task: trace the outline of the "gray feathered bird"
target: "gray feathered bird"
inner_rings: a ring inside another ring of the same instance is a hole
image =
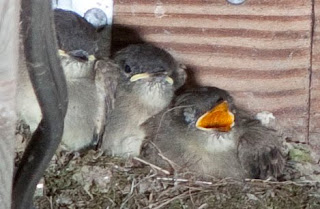
[[[106,112],[114,98],[114,94],[117,83],[118,73],[117,65],[107,58],[102,59],[97,61],[96,54],[107,56],[109,53],[110,43],[105,42],[103,46],[98,44],[101,39],[106,38],[91,25],[87,21],[77,14],[73,12],[61,10],[54,10],[55,22],[61,62],[66,77],[69,103],[65,119],[64,131],[62,139],[62,143],[67,150],[78,150],[88,146],[102,135],[105,123],[105,116]],[[24,56],[20,56],[19,65],[17,97],[17,108],[18,118],[30,126],[31,134],[36,129],[41,119],[41,113],[25,64]],[[45,88],[49,84],[43,84]]]
[[[277,177],[281,175],[284,165],[284,159],[281,152],[281,144],[276,132],[261,125],[260,121],[256,120],[245,111],[236,107],[233,103],[232,97],[226,91],[212,87],[206,88],[197,88],[188,90],[177,96],[171,106],[157,115],[151,118],[142,125],[147,134],[147,139],[143,147],[142,154],[145,158],[153,163],[169,168],[169,164],[159,156],[159,153],[171,160],[181,168],[187,168],[204,176],[209,175],[217,177],[250,178],[258,178]]]
[[[150,117],[158,113],[168,106],[174,95],[175,90],[184,84],[186,78],[186,74],[183,67],[177,63],[171,55],[164,50],[148,44],[138,44],[136,45],[131,45],[120,51],[115,55],[115,62],[119,65],[120,69],[118,84],[115,97],[114,109],[108,114],[106,124],[102,145],[102,149],[108,154],[123,156],[133,155],[134,156],[139,155],[141,144],[144,138],[144,133],[140,128],[141,124]]]

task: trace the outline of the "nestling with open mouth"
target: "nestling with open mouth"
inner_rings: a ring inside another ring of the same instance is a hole
[[[165,158],[169,159],[179,168],[186,168],[203,176],[213,176],[222,178],[229,177],[240,179],[247,178],[259,178],[264,179],[270,177],[279,177],[282,173],[285,161],[281,152],[281,144],[278,136],[276,132],[263,126],[261,122],[251,117],[249,113],[235,106],[231,97],[226,91],[212,87],[206,88],[196,88],[185,91],[175,98],[173,104],[168,108],[150,119],[143,124],[143,128],[147,133],[147,137],[142,149],[142,156],[152,163],[168,168],[171,167]]]

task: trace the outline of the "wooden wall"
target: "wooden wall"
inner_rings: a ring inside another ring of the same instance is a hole
[[[312,69],[311,80],[310,97],[311,95],[310,102],[310,115],[309,140],[312,145],[316,147],[320,150],[320,93],[320,0],[314,0],[314,8],[313,12],[314,22],[313,40],[312,47],[313,45],[312,52]]]
[[[242,5],[230,5],[224,0],[115,0],[114,13],[113,46],[118,48],[129,43],[135,43],[141,40],[154,43],[165,48],[182,63],[187,64],[188,69],[192,71],[194,81],[201,85],[216,86],[231,91],[238,104],[254,112],[269,111],[275,115],[279,123],[292,135],[293,139],[307,142],[310,128],[310,138],[313,144],[320,143],[319,137],[320,127],[320,106],[316,97],[320,94],[320,58],[317,59],[316,53],[320,54],[320,47],[313,46],[314,55],[311,59],[312,49],[312,17],[313,5],[312,0],[248,0]],[[316,27],[313,43],[320,43],[320,28]],[[315,66],[312,73],[312,82],[310,82],[312,62]],[[311,100],[311,118],[309,105]],[[310,92],[310,84],[314,91]],[[320,0],[315,0],[319,5]],[[316,5],[319,11],[320,6]]]

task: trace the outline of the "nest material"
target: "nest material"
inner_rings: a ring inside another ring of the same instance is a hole
[[[102,152],[91,150],[81,154],[75,153],[57,152],[45,173],[44,177],[40,182],[34,200],[36,207],[42,209],[55,209],[62,208],[93,209],[120,208],[124,209],[147,208],[179,208],[183,209],[190,208],[204,209],[209,208],[221,208],[225,209],[232,208],[250,208],[301,209],[320,208],[320,178],[319,155],[306,145],[291,143],[285,143],[286,151],[289,159],[284,179],[289,181],[276,182],[274,181],[252,180],[238,181],[230,179],[222,179],[208,178],[204,181],[193,173],[180,173],[174,172],[174,176],[169,172],[138,158],[125,160],[114,157],[103,156]],[[27,142],[22,138],[17,136],[17,154],[16,163],[18,163]]]
[[[189,173],[183,174],[167,175],[165,171],[159,168],[151,167],[141,162],[139,158],[125,160],[113,157],[103,156],[101,152],[92,150],[82,155],[77,154],[63,153],[56,155],[46,172],[44,178],[44,189],[39,189],[35,198],[35,204],[37,208],[78,208],[91,209],[121,208],[125,209],[146,208],[197,208],[201,209],[208,208],[277,208],[281,209],[290,208],[320,208],[320,183],[307,181],[303,182],[284,181],[280,182],[257,180],[238,181],[230,179],[209,179],[202,181],[196,176]]]

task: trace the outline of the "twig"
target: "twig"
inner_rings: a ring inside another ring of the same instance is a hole
[[[159,156],[170,165],[171,168],[175,171],[177,171],[176,167],[177,167],[179,166],[168,158],[164,156],[162,152],[157,146],[154,142],[150,141],[149,143],[156,149],[158,153],[157,152],[158,156]]]
[[[206,203],[202,204],[198,209],[204,209],[208,207],[208,204]]]
[[[164,181],[177,182],[189,182],[189,180],[185,179],[181,179],[166,177],[158,177],[155,179]]]
[[[168,158],[163,155],[161,151],[162,150],[159,150],[158,155],[169,164],[172,169],[176,172],[177,170],[177,164],[172,161]]]
[[[170,172],[155,165],[148,162],[137,157],[133,157],[133,159],[138,161],[144,164],[148,165],[153,168],[162,172],[167,175],[170,175]]]
[[[50,201],[49,199],[50,205],[50,209],[53,209],[53,203],[52,196],[50,196]]]
[[[266,180],[258,179],[245,179],[245,182],[260,183],[264,183],[276,185],[293,185],[300,186],[311,185],[315,185],[319,182],[315,181],[304,181],[300,182],[288,181],[281,182],[275,181]]]
[[[124,208],[126,203],[135,196],[131,194],[133,194],[133,191],[135,187],[135,180],[134,178],[131,184],[130,192],[129,193],[126,197],[124,201],[122,203],[120,207],[120,209]]]
[[[195,184],[199,184],[208,185],[212,185],[213,183],[212,182],[202,181],[195,181]]]
[[[193,190],[189,189],[188,188],[189,194],[189,196],[193,206],[194,208],[195,204],[194,200],[192,196],[192,192],[191,191]]]
[[[182,198],[182,197],[187,195],[189,192],[190,191],[187,191],[170,199],[166,201],[154,208],[152,209],[158,209],[162,208],[166,205],[175,200],[178,199]]]
[[[190,180],[186,179],[178,178],[162,177],[158,177],[155,179],[163,181],[182,182],[183,183],[190,182],[191,182]],[[212,182],[202,181],[196,181],[193,183],[198,184],[210,185],[214,184]]]

